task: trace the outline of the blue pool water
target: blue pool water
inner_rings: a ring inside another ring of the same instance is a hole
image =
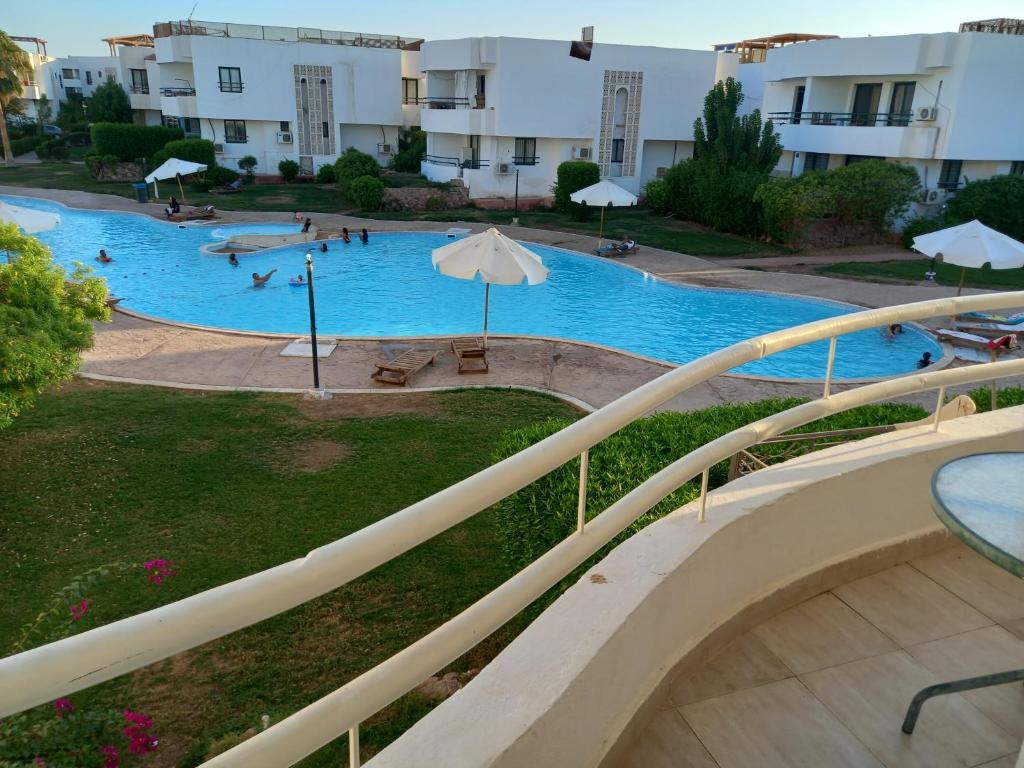
[[[198,248],[229,235],[297,231],[296,224],[221,224],[181,227],[135,214],[76,210],[43,200],[5,197],[10,203],[60,213],[62,225],[39,235],[62,265],[83,260],[107,279],[112,295],[123,297],[123,307],[161,318],[228,329],[308,334],[307,290],[290,287],[287,279],[304,272],[306,245],[240,256],[241,266],[233,269],[223,256],[201,254]],[[675,363],[687,362],[749,336],[854,311],[852,307],[822,301],[761,293],[680,287],[607,260],[530,244],[551,270],[547,282],[538,286],[491,286],[490,332],[547,336],[598,343]],[[324,336],[403,336],[476,333],[481,331],[484,293],[482,284],[441,276],[431,267],[430,250],[449,242],[442,233],[371,233],[369,245],[332,243],[328,254],[315,253],[318,332]],[[924,350],[940,358],[941,348],[926,335],[908,326],[902,336],[888,342],[875,329],[839,338],[834,376],[844,378],[885,376],[910,371]],[[822,378],[827,356],[827,342],[818,342],[742,366],[737,373],[788,378]],[[250,273],[279,269],[265,289],[252,288]],[[101,266],[93,258],[104,247],[115,261]]]

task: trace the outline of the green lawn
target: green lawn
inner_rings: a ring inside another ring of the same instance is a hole
[[[919,260],[882,262],[844,262],[822,267],[818,271],[823,273],[872,280],[907,282],[919,282],[924,280],[924,274],[930,269],[931,259],[924,258]],[[1024,269],[994,270],[986,267],[978,269],[967,269],[966,273],[965,286],[982,289],[1024,289]],[[938,264],[936,268],[936,280],[939,284],[955,286],[959,284],[962,268],[951,265]]]
[[[178,563],[178,575],[155,587],[139,575],[101,586],[93,593],[87,624],[105,623],[219,585],[306,554],[311,549],[354,532],[487,466],[502,429],[574,414],[567,405],[538,394],[485,390],[361,399],[361,416],[349,417],[351,399],[311,404],[289,396],[207,393],[80,384],[47,396],[3,433],[0,448],[0,515],[4,528],[0,549],[0,647],[6,654],[23,623],[35,615],[50,595],[85,570],[110,562],[168,558]],[[276,722],[405,647],[508,578],[495,537],[493,514],[485,512],[346,586],[291,611],[167,661],[71,697],[77,708],[98,701],[151,713],[162,743],[153,766],[194,764],[213,739],[258,725],[264,711]],[[362,728],[365,755],[374,753],[430,708],[423,698],[411,693]],[[451,668],[459,672],[482,665],[522,627],[514,623]],[[344,742],[336,743],[304,762],[306,766],[342,765]]]
[[[443,222],[511,223],[512,212],[468,208],[437,212],[390,212],[362,213],[352,209],[335,186],[306,183],[269,185],[252,185],[235,194],[198,193],[185,186],[186,201],[190,204],[212,204],[225,210],[347,213],[385,220],[421,220]],[[697,225],[636,208],[630,209],[607,209],[605,216],[605,235],[616,239],[629,235],[645,246],[705,257],[770,256],[788,252],[781,247],[725,233],[713,232]],[[0,185],[77,190],[134,197],[134,191],[129,182],[99,182],[93,179],[85,166],[71,163],[44,163],[10,169],[0,167]],[[588,222],[578,222],[561,212],[533,211],[519,214],[520,223],[525,226],[598,236],[599,212],[593,212]],[[431,186],[426,180],[410,174],[395,174],[384,177],[389,186]],[[162,188],[165,194],[174,189],[173,184]]]

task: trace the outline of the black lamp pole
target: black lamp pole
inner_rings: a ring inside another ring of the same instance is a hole
[[[307,279],[312,349],[312,357],[314,389],[319,390],[320,386],[319,380],[318,359],[318,353],[316,332],[315,311],[313,279],[313,260],[311,252],[306,252],[306,259]]]
[[[516,168],[515,183],[514,212],[513,224],[518,224],[518,198],[519,176],[519,167]]]

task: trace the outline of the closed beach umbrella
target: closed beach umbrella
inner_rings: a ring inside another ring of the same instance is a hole
[[[988,263],[992,269],[1008,269],[1024,267],[1024,244],[983,224],[977,220],[919,236],[913,239],[913,249],[933,258],[941,258],[943,263],[962,266],[958,295],[962,292],[966,267],[979,268]]]
[[[489,288],[492,283],[506,285],[520,284],[525,280],[530,286],[545,282],[549,271],[539,256],[492,227],[485,232],[459,240],[432,251],[432,264],[441,274],[462,279],[473,280],[479,274],[485,285],[485,298],[483,338],[486,346],[488,320]]]
[[[0,201],[0,222],[7,223],[13,223],[27,234],[33,234],[52,229],[58,225],[61,220],[59,215],[13,205]]]
[[[569,196],[572,202],[594,206],[599,206],[601,210],[601,218],[599,230],[599,248],[603,235],[603,229],[604,209],[609,206],[618,207],[624,207],[636,205],[638,198],[634,195],[621,187],[608,180],[603,180],[597,183],[573,193]]]

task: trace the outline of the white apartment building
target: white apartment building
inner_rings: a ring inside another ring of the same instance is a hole
[[[940,205],[947,195],[966,182],[1006,173],[1024,173],[1024,79],[1024,36],[976,32],[821,40],[769,50],[763,63],[742,64],[738,70],[745,87],[764,81],[762,111],[774,121],[785,150],[776,172],[795,175],[811,169],[834,168],[869,157],[914,165],[922,181],[925,205]]]
[[[192,21],[155,24],[155,72],[147,68],[151,96],[156,88],[164,123],[182,127],[188,135],[214,141],[220,163],[235,168],[239,159],[250,154],[258,159],[257,172],[276,174],[280,160],[295,159],[306,173],[315,173],[320,166],[331,163],[348,147],[356,147],[386,165],[396,151],[400,129],[419,123],[419,110],[415,99],[403,99],[403,92],[418,92],[419,59],[418,40],[300,28],[267,27]]]
[[[570,42],[492,36],[424,42],[421,63],[426,76],[426,93],[420,94],[422,129],[427,132],[427,155],[422,165],[423,173],[435,182],[461,178],[480,205],[493,197],[497,204],[511,203],[517,187],[520,198],[549,198],[559,163],[572,159],[594,160],[603,174],[635,193],[667,167],[692,155],[694,121],[701,113],[704,96],[717,80],[735,72],[735,57],[711,52],[622,45],[594,45],[590,62],[569,57]]]

